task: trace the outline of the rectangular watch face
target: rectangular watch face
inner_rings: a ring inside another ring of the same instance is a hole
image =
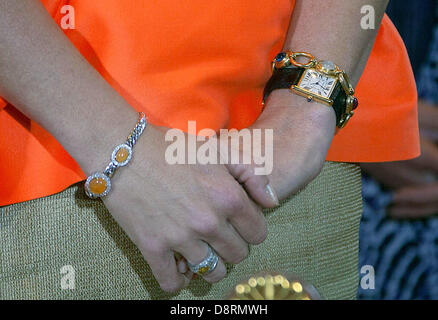
[[[329,99],[337,82],[337,78],[323,74],[313,69],[306,69],[297,85],[297,87],[313,95],[321,97],[325,99]]]

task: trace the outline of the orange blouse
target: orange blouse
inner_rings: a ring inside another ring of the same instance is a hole
[[[244,128],[253,123],[261,112],[261,98],[264,85],[270,76],[269,62],[282,47],[295,1],[285,0],[214,0],[210,1],[198,0],[183,1],[165,0],[155,1],[141,0],[131,1],[109,0],[41,0],[58,25],[62,20],[61,7],[69,3],[75,10],[75,28],[63,31],[86,58],[103,76],[136,110],[146,112],[151,123],[186,130],[188,120],[197,120],[197,129]],[[326,160],[349,162],[389,161],[413,158],[419,155],[419,143],[416,104],[416,88],[408,57],[402,41],[390,20],[385,16],[370,58],[356,91],[360,105],[350,123],[336,135]],[[76,162],[48,132],[13,107],[0,100],[0,206],[45,196],[61,191],[70,185],[86,178]]]

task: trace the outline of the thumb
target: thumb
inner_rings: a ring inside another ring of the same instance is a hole
[[[242,184],[248,195],[263,208],[274,208],[280,205],[275,189],[270,184],[268,177],[264,168],[259,167],[254,163],[263,163],[263,161],[254,161],[253,156],[255,155],[250,152],[245,152],[246,148],[241,148],[240,140],[236,130],[231,133],[226,135],[220,135],[220,140],[227,140],[227,143],[219,143],[219,154],[221,158],[221,163],[225,164],[226,167],[231,175]],[[244,138],[242,143],[246,142]],[[241,158],[243,161],[239,162]],[[237,139],[232,139],[237,137]]]
[[[231,175],[242,184],[247,193],[251,196],[254,201],[258,203],[261,207],[266,208],[274,208],[279,206],[279,202],[278,197],[273,187],[270,185],[268,177],[265,175],[258,175],[255,173],[255,169],[252,165],[236,164],[227,164],[226,166]]]

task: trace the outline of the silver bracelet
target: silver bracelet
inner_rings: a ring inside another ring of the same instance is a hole
[[[111,160],[110,162],[103,172],[93,172],[87,179],[84,186],[86,195],[93,199],[106,196],[111,189],[111,178],[118,167],[126,166],[132,158],[133,147],[143,132],[147,124],[145,113],[141,112],[139,114],[139,118],[136,125],[129,135],[125,142],[115,147],[111,155]]]

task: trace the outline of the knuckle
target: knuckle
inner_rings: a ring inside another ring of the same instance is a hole
[[[174,232],[170,232],[167,237],[167,241],[172,248],[178,248],[183,244],[188,242],[189,239],[190,241],[190,236],[189,232],[185,232],[181,230],[180,231]]]
[[[142,251],[143,251],[149,256],[153,256],[162,255],[162,254],[165,250],[165,246],[160,242],[155,240],[149,239],[148,241],[144,241],[141,246]]]
[[[246,203],[244,196],[244,191],[237,188],[233,185],[234,186],[229,186],[225,187],[217,188],[214,193],[214,198],[217,206],[222,210],[227,213],[231,213],[238,212],[244,209]]]
[[[198,219],[193,220],[193,225],[194,231],[198,233],[199,234],[206,236],[207,235],[216,235],[219,231],[220,223],[219,219],[216,215],[212,214],[203,214],[205,215],[200,215]]]
[[[242,196],[241,192],[240,192],[236,190],[231,190],[227,192],[226,199],[226,210],[227,208],[230,213],[237,213],[242,211],[245,209],[246,203],[243,196]]]

